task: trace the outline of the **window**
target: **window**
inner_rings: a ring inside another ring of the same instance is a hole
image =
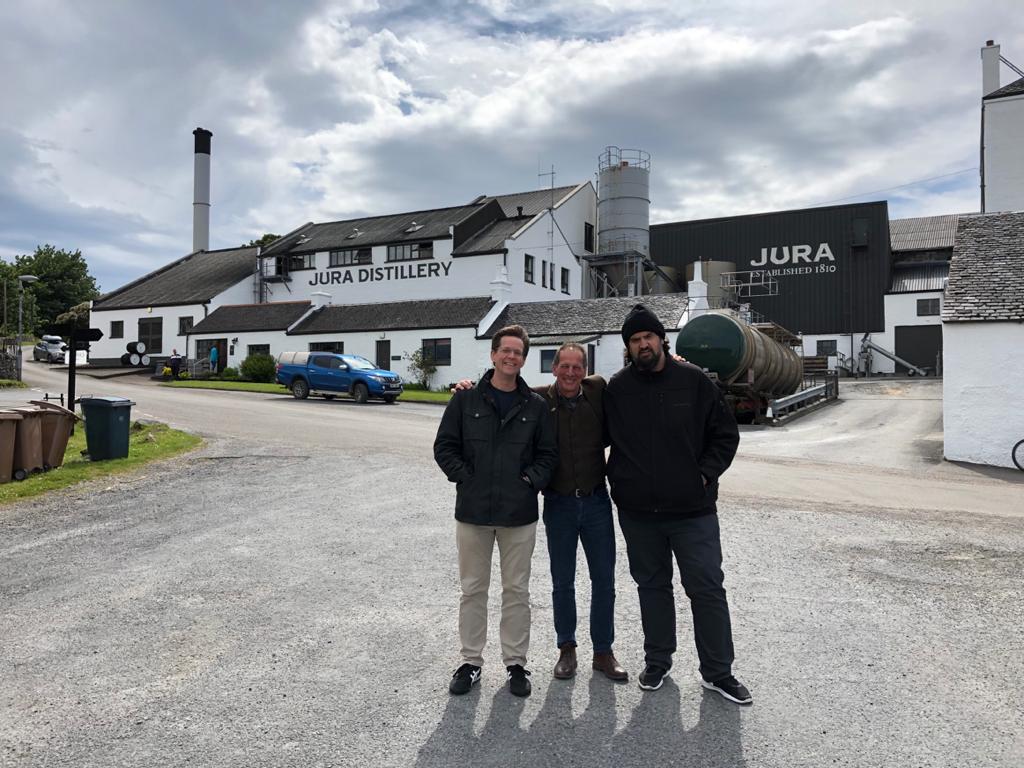
[[[939,298],[931,298],[927,299],[917,299],[917,316],[938,316],[940,313],[940,302]]]
[[[193,326],[193,316],[178,317],[178,336],[184,336],[189,334]]]
[[[372,263],[372,256],[370,248],[360,248],[358,249],[352,249],[331,251],[329,255],[329,266],[333,267],[340,266],[367,265]]]
[[[120,339],[124,337],[124,321],[111,321],[109,337],[111,339]]]
[[[570,293],[569,285],[570,273],[568,268],[561,268],[561,291],[566,294]]]
[[[256,345],[248,345],[247,352],[247,358],[257,354],[268,355],[270,354],[270,344],[258,344]]]
[[[330,352],[340,354],[344,352],[344,341],[328,341],[324,342],[310,342],[307,349],[311,352]]]
[[[427,259],[433,258],[432,246],[432,242],[424,242],[422,243],[412,243],[397,245],[391,245],[387,246],[387,262],[402,261],[409,261]]]
[[[547,282],[548,268],[548,262],[543,260],[541,262],[541,267],[542,287],[546,288],[548,284]]]
[[[315,253],[306,253],[302,254],[293,254],[288,257],[288,271],[293,271],[314,269],[316,264]]]
[[[594,252],[594,225],[588,222],[584,222],[584,249],[589,252]]]
[[[158,353],[162,353],[162,318],[140,318],[138,321],[138,341],[145,344],[145,350],[147,354]]]
[[[549,273],[548,286],[551,290],[555,290],[555,265],[553,261],[549,263]]]
[[[837,349],[837,340],[818,340],[816,343],[816,356],[832,356],[836,355]]]
[[[557,349],[544,349],[540,351],[540,371],[543,373],[553,373],[553,362]]]
[[[526,253],[524,263],[524,281],[531,284],[535,282],[534,273],[534,264],[535,260],[533,256]]]
[[[444,366],[451,365],[451,338],[436,338],[434,339],[423,339],[422,344],[422,355],[424,360],[428,360],[439,366]]]

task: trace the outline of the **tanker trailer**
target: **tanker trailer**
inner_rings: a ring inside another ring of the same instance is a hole
[[[676,342],[676,353],[696,365],[707,370],[715,375],[738,419],[742,421],[757,421],[765,411],[770,400],[794,393],[803,383],[803,361],[791,348],[776,341],[726,311],[712,311],[698,316],[687,322],[679,332]]]

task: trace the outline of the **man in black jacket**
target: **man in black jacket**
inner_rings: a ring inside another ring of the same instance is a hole
[[[531,687],[525,667],[530,635],[529,582],[538,516],[537,492],[547,485],[557,463],[557,446],[544,399],[530,390],[519,374],[528,353],[530,339],[520,326],[507,326],[492,336],[492,370],[487,372],[475,388],[457,392],[446,407],[434,444],[434,458],[451,482],[456,482],[456,537],[461,588],[459,619],[462,663],[451,678],[449,689],[455,696],[467,693],[480,678],[487,627],[487,603],[494,543],[498,545],[502,578],[501,647],[511,693],[528,697]]]
[[[717,387],[699,368],[669,358],[663,323],[640,303],[628,315],[621,331],[630,362],[608,382],[604,405],[611,446],[608,474],[626,545],[631,574],[637,583],[645,641],[645,667],[638,680],[642,690],[658,690],[669,671],[676,648],[676,618],[672,583],[674,554],[681,574],[682,585],[690,601],[703,686],[739,704],[752,703],[748,690],[732,675],[733,649],[728,605],[723,584],[721,545],[716,505],[719,477],[729,466],[740,442],[737,426]]]

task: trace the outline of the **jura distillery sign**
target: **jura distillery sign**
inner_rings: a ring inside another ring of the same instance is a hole
[[[781,276],[834,273],[836,270],[835,257],[828,242],[822,242],[815,247],[809,244],[762,247],[757,258],[750,260],[750,266],[763,269],[771,276]]]
[[[423,279],[449,276],[451,261],[447,262],[426,262],[390,265],[378,267],[351,267],[343,270],[337,269],[316,272],[309,281],[309,285],[316,286],[378,282],[415,279]]]

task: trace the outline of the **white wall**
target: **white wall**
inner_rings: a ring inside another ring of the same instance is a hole
[[[1024,94],[984,102],[984,112],[985,212],[1024,210],[1024,143],[1020,140],[1024,132]]]
[[[873,333],[870,338],[874,343],[896,354],[895,330],[896,326],[914,326],[941,325],[941,316],[917,316],[917,299],[939,299],[940,313],[943,302],[943,291],[928,291],[902,294],[889,294],[884,297],[885,333]],[[873,353],[872,373],[893,374],[897,371],[895,362],[877,353]]]
[[[551,228],[552,219],[549,213],[544,213],[536,218],[528,229],[515,238],[507,240],[509,280],[512,284],[512,301],[519,302],[564,300],[580,297],[581,277],[581,268],[560,228]],[[553,261],[555,265],[554,276],[554,288],[549,284],[545,288],[541,273],[542,266]],[[525,258],[528,254],[534,257],[534,283],[528,283],[525,279]],[[569,294],[561,292],[561,268],[569,268]],[[581,219],[578,226],[581,233],[583,227]]]
[[[1024,323],[1000,322],[978,322],[974,323],[947,323],[943,325],[944,367],[943,394],[943,415],[945,438],[945,457],[951,460],[1005,467],[1013,467],[1010,453],[1013,445],[1024,437],[1024,408],[1020,403],[1021,383],[1024,379],[1024,356],[1012,352],[1024,350]]]
[[[185,351],[185,336],[178,336],[179,317],[192,316],[193,324],[197,324],[206,316],[202,304],[164,307],[99,311],[93,310],[90,314],[90,327],[99,328],[105,334],[101,340],[90,345],[90,359],[107,359],[118,358],[125,353],[127,342],[138,341],[138,319],[143,318],[162,318],[162,347],[160,352],[155,352],[156,356],[170,355],[173,348],[177,348],[181,354]],[[122,320],[124,324],[124,337],[120,339],[110,339],[111,321]]]

